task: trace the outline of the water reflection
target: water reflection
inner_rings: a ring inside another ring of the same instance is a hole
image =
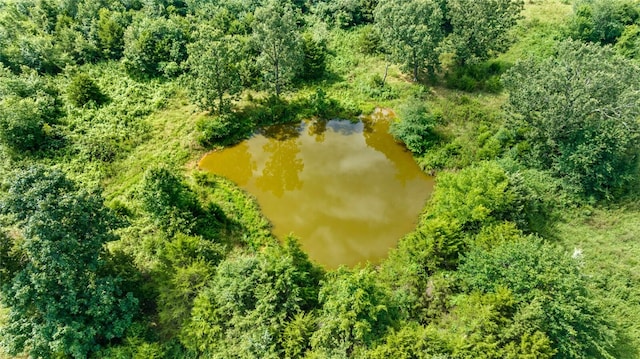
[[[411,230],[432,188],[432,180],[419,169],[408,152],[387,133],[388,121],[385,117],[373,119],[365,118],[361,122],[337,121],[310,121],[295,125],[271,127],[237,146],[207,155],[200,162],[200,167],[231,179],[256,197],[262,210],[274,225],[273,232],[281,238],[292,232],[301,239],[301,244],[313,259],[329,267],[335,267],[341,264],[352,265],[365,260],[376,261],[386,256],[388,249],[394,245],[400,237]]]

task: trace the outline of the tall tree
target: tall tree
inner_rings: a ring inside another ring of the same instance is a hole
[[[535,167],[550,170],[557,176],[563,178],[589,195],[607,195],[613,189],[620,188],[632,178],[640,151],[640,106],[640,79],[637,75],[640,68],[629,60],[617,57],[611,48],[571,41],[567,41],[559,45],[557,56],[538,63],[529,60],[515,65],[504,78],[504,83],[510,94],[507,107],[511,115],[510,123],[522,136],[528,150],[523,152],[524,160]]]
[[[276,97],[279,97],[284,87],[296,74],[302,63],[303,53],[301,37],[297,27],[297,14],[288,0],[268,0],[264,6],[256,9],[255,15],[253,39],[260,52],[258,61],[262,68],[263,74],[267,82],[271,84],[275,92]]]
[[[196,36],[197,40],[188,46],[187,50],[189,55],[188,62],[190,73],[188,84],[192,98],[197,102],[202,109],[220,113],[226,108],[225,95],[235,96],[242,90],[239,68],[240,56],[240,43],[237,37],[224,35],[221,31],[213,27],[204,25],[198,28]]]
[[[420,69],[424,66],[432,68],[437,62],[438,54],[436,49],[443,37],[442,27],[443,15],[438,3],[433,0],[411,0],[407,1],[393,0],[384,0],[379,2],[374,14],[385,47],[391,50],[393,58],[407,68],[412,70],[413,80],[417,82]]]
[[[122,293],[118,278],[108,274],[103,257],[105,243],[117,239],[112,230],[117,226],[114,217],[104,205],[100,194],[82,192],[60,172],[37,167],[20,172],[14,176],[0,202],[0,214],[8,215],[21,230],[22,240],[15,243],[21,256],[18,266],[10,268],[8,280],[2,282],[1,290],[3,305],[9,308],[8,320],[0,332],[0,342],[12,355],[28,350],[33,357],[71,356],[77,358],[85,358],[102,344],[121,336],[130,324],[137,307],[137,300],[130,294]]]
[[[447,13],[452,29],[450,36],[450,44],[455,52],[457,62],[462,65],[485,60],[494,54],[505,51],[511,43],[512,38],[507,31],[516,24],[524,5],[523,0],[447,0]]]

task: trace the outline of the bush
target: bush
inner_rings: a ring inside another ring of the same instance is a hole
[[[228,145],[234,143],[243,138],[244,138],[247,132],[247,126],[243,124],[239,117],[231,112],[214,117],[204,117],[196,123],[196,129],[198,132],[197,142],[201,145],[207,147],[218,145]]]
[[[35,151],[43,147],[46,137],[44,118],[39,110],[37,101],[29,98],[20,99],[14,97],[4,100],[0,107],[0,141],[15,152]]]
[[[390,133],[398,140],[402,141],[409,150],[417,154],[425,153],[435,143],[436,139],[433,131],[436,121],[434,117],[430,114],[423,101],[416,99],[412,99],[399,108],[399,121],[395,121],[391,124]]]
[[[104,102],[105,96],[92,78],[85,73],[80,73],[73,77],[73,78],[67,89],[67,96],[72,105],[78,107],[82,107],[91,102],[97,105],[99,105]]]
[[[456,68],[452,71],[445,73],[445,82],[448,87],[468,92],[479,91],[485,91],[493,93],[499,93],[503,88],[500,79],[500,75],[505,72],[507,68],[507,64],[499,61],[491,61],[482,63],[462,66]]]

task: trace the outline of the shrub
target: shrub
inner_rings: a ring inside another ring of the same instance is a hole
[[[105,100],[105,96],[92,78],[85,73],[76,74],[67,88],[67,96],[72,105],[78,107],[82,107],[91,102],[99,106]]]
[[[399,121],[395,121],[391,124],[390,131],[393,136],[404,143],[409,150],[417,154],[421,154],[427,151],[434,143],[436,139],[433,130],[436,120],[429,112],[424,103],[417,99],[412,99],[399,108]]]

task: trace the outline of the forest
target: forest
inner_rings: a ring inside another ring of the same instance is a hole
[[[423,358],[640,358],[640,0],[0,0],[0,358]],[[435,177],[435,187],[412,231],[399,239],[383,261],[329,269],[311,259],[294,236],[277,239],[254,197],[229,180],[200,169],[196,163],[206,152],[235,145],[270,125],[296,123],[306,119],[355,119],[378,108],[392,109],[396,114],[389,131],[425,173]]]

